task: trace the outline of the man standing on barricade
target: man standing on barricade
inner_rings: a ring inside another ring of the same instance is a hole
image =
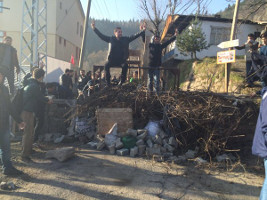
[[[92,28],[99,38],[108,43],[109,43],[109,49],[108,60],[106,64],[105,65],[105,70],[107,87],[111,86],[110,81],[111,76],[110,73],[110,68],[113,67],[120,66],[122,69],[121,75],[121,79],[119,85],[120,86],[125,82],[127,74],[128,66],[126,62],[129,56],[129,43],[141,36],[142,36],[143,41],[144,43],[145,37],[146,24],[144,23],[140,25],[140,28],[141,32],[131,36],[122,36],[122,31],[120,27],[115,28],[114,31],[114,35],[116,36],[107,36],[102,34],[95,26],[95,22],[92,22],[91,25]]]

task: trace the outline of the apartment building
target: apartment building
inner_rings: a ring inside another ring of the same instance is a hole
[[[47,0],[47,52],[48,56],[61,60],[69,62],[72,54],[75,59],[75,65],[78,65],[79,56],[80,52],[83,34],[85,16],[80,0]],[[0,8],[0,42],[5,35],[10,35],[13,39],[13,45],[18,51],[18,55],[20,58],[20,43],[22,22],[23,6],[23,0],[0,0],[0,6],[5,8]]]

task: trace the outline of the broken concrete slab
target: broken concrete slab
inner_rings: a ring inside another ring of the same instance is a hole
[[[15,184],[12,182],[1,182],[0,184],[0,188],[3,190],[15,190],[16,188]]]
[[[137,136],[137,140],[143,139],[143,140],[147,137],[148,133],[147,131],[145,132],[144,132],[141,134]]]
[[[196,157],[194,161],[198,163],[199,164],[204,164],[208,162],[200,157],[197,157],[197,159]]]
[[[45,156],[47,159],[52,158],[54,158],[61,162],[63,162],[74,156],[75,152],[75,151],[74,147],[63,147],[65,148],[61,148],[53,150],[47,151],[46,156]]]
[[[162,145],[163,142],[161,137],[157,134],[156,136],[152,138],[153,142],[157,144]]]
[[[65,136],[63,135],[60,137],[55,139],[54,142],[56,144],[60,143],[64,140]]]
[[[123,144],[120,138],[117,138],[116,143],[115,141],[115,145],[116,149],[120,149],[123,148],[124,145]]]
[[[137,137],[137,133],[138,135],[137,130],[132,129],[128,129],[126,133],[127,135],[131,135],[132,136]]]
[[[97,150],[101,150],[100,151],[103,149],[105,149],[103,148],[107,145],[105,145],[105,141],[100,141],[97,145]]]
[[[139,145],[138,148],[138,155],[141,156],[145,154],[146,150],[146,145]]]
[[[153,143],[149,138],[146,142],[148,146],[148,147],[152,148],[153,147]]]
[[[176,149],[175,148],[168,144],[165,144],[164,147],[165,149],[166,147],[167,151],[172,152]]]
[[[123,148],[124,149],[120,149],[116,151],[117,155],[121,156],[125,156],[129,154],[129,149]]]
[[[164,139],[168,137],[168,135],[162,130],[157,134],[163,139]]]
[[[144,140],[141,139],[137,141],[136,144],[137,146],[144,145]]]
[[[135,157],[138,153],[138,147],[136,146],[130,149],[130,155],[131,157]]]
[[[146,148],[146,154],[149,156],[157,155],[161,155],[161,153],[160,148],[156,148],[152,147],[153,148]]]
[[[97,148],[97,146],[98,143],[97,142],[90,142],[86,144],[90,147],[88,148],[95,149]]]
[[[115,144],[114,144],[110,146],[108,146],[109,151],[111,154],[115,154],[116,151]]]
[[[185,155],[187,159],[191,159],[195,158],[195,157],[197,153],[197,152],[192,150],[188,150],[185,154]]]

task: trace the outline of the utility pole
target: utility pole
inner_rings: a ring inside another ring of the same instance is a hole
[[[88,0],[88,3],[86,16],[84,24],[83,36],[82,43],[80,58],[79,63],[79,69],[82,69],[83,67],[84,55],[85,53],[86,39],[88,27],[88,24],[90,12],[91,2],[93,0]]]
[[[234,40],[236,36],[236,28],[238,17],[239,8],[240,0],[236,0],[235,10],[234,13],[231,32],[230,39],[230,41]],[[225,66],[225,92],[228,93],[228,90],[230,77],[231,63],[226,63]],[[229,48],[229,50],[231,50],[234,48]]]

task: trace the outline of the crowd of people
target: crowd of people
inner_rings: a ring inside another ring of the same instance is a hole
[[[261,34],[260,37],[261,41],[260,43],[256,41],[256,36],[252,33],[248,34],[247,41],[246,43],[241,46],[235,47],[238,51],[239,50],[245,49],[246,55],[245,53],[246,67],[246,86],[251,87],[253,87],[254,82],[260,80],[264,87],[265,84],[263,80],[264,78],[267,74],[265,67],[267,63],[267,33],[264,29]]]

